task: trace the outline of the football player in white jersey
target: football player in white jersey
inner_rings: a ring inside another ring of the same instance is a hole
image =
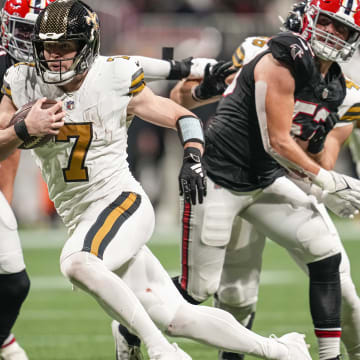
[[[3,88],[4,95],[0,108],[5,124],[16,110],[31,100],[40,99],[24,120],[0,132],[0,152],[4,158],[22,142],[28,143],[31,135],[54,134],[54,140],[33,151],[49,190],[49,194],[69,232],[69,238],[63,248],[60,260],[61,271],[76,286],[93,296],[110,316],[126,325],[143,340],[151,359],[189,359],[188,355],[167,341],[160,330],[175,336],[189,337],[208,344],[236,352],[244,352],[263,358],[285,360],[311,359],[302,334],[289,333],[278,339],[266,339],[242,327],[230,314],[218,309],[193,306],[184,301],[166,272],[146,246],[154,228],[154,215],[152,207],[140,184],[131,176],[126,159],[127,128],[129,116],[135,115],[161,126],[177,129],[184,146],[184,159],[179,178],[181,191],[190,203],[202,202],[207,190],[202,165],[203,135],[200,122],[191,112],[167,99],[155,96],[145,85],[143,72],[138,62],[128,57],[99,57],[99,24],[97,15],[81,0],[57,0],[40,13],[35,25],[34,46],[35,67],[28,63],[11,67],[6,75]],[[57,104],[46,111],[39,109],[44,97],[57,100]],[[55,114],[62,104],[65,111]]]

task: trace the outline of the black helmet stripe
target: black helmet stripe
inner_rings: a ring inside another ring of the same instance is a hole
[[[345,13],[346,15],[350,15],[350,14],[352,10],[353,4],[353,0],[348,0],[347,3],[346,10],[345,8]]]
[[[50,4],[46,9],[40,25],[40,33],[47,34],[47,33],[66,34],[68,22],[68,16],[73,5],[77,0],[59,0]]]

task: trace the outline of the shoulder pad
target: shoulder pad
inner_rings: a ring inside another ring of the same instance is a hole
[[[314,60],[315,56],[310,46],[300,35],[290,32],[283,32],[285,33],[280,33],[269,40],[268,46],[274,58],[288,67],[294,77],[297,84],[307,84],[310,79],[312,79],[314,72],[317,72]]]
[[[10,85],[17,77],[17,73],[18,73],[17,69],[13,66],[9,67],[6,71],[3,78],[3,81],[1,89],[1,94],[9,97],[12,98],[11,85]]]
[[[248,37],[243,41],[235,51],[232,57],[233,64],[235,68],[240,68],[244,65],[250,61],[259,53],[267,48],[267,41],[270,39],[267,37]]]
[[[360,86],[348,78],[346,78],[346,96],[342,104],[339,108],[339,113],[340,123],[347,123],[360,120]]]
[[[23,63],[17,63],[9,67],[6,71],[3,80],[2,88],[1,89],[1,93],[10,97],[16,105],[18,100],[23,97],[23,91],[25,84],[31,73],[31,74],[35,73],[35,67],[34,63],[27,63],[21,62]]]
[[[121,89],[124,94],[128,95],[132,95],[141,92],[145,86],[144,73],[139,61],[128,56],[114,56],[106,58],[106,63],[112,63],[113,65],[111,76],[117,83],[116,88]]]

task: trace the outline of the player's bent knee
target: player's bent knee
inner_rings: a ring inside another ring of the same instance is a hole
[[[172,279],[175,285],[182,296],[185,300],[191,304],[197,305],[207,300],[216,293],[219,285],[220,280],[220,276],[217,278],[211,280],[211,277],[206,278],[202,276],[198,276],[191,279],[185,288],[178,276]]]
[[[328,257],[322,260],[311,263],[308,264],[310,278],[314,280],[321,281],[328,281],[332,280],[334,276],[338,276],[341,259],[341,253],[339,253]]]
[[[191,325],[196,320],[196,316],[193,311],[194,305],[184,302],[179,307],[177,311],[174,315],[165,331],[167,335],[172,336],[182,336],[187,333],[187,329],[192,327]]]
[[[221,286],[217,292],[216,297],[219,302],[227,306],[231,307],[240,308],[244,308],[250,306],[257,303],[258,297],[258,286],[233,286]]]
[[[190,288],[190,286],[186,289],[187,295],[188,293],[188,298],[184,298],[189,302],[196,305],[202,303],[207,300],[216,293],[216,292],[218,288],[219,282],[215,281],[209,281],[202,278],[200,278],[198,282],[195,285],[194,282]],[[191,302],[189,298],[193,299]]]
[[[333,256],[341,251],[341,248],[337,239],[337,234],[331,232],[328,227],[324,219],[320,216],[317,216],[303,223],[297,230],[296,236],[298,243],[301,247],[300,251],[304,251],[305,262],[309,263],[318,261],[318,259],[322,259]]]
[[[96,263],[101,263],[101,260],[97,258],[93,255],[89,253],[85,252],[79,252],[71,255],[62,261],[61,266],[61,271],[65,277],[66,277],[74,284],[81,288],[85,287],[87,291],[94,292],[96,291],[98,285],[98,281],[101,280],[101,276],[97,270],[92,266]]]
[[[173,305],[175,306],[164,306],[164,304],[160,302],[159,301],[156,305],[152,302],[151,306],[147,306],[147,305],[143,303],[144,306],[149,315],[161,331],[163,331],[167,332],[172,323],[174,323],[174,319],[176,314],[179,307],[174,304]]]
[[[247,325],[245,324],[244,324],[251,315],[256,312],[257,298],[252,302],[247,302],[246,304],[236,303],[229,303],[225,301],[220,300],[218,296],[214,297],[216,307],[226,311],[230,313],[240,322],[244,325]]]
[[[189,292],[181,286],[181,284],[179,280],[179,276],[175,277],[173,277],[172,280],[175,286],[178,290],[184,299],[191,304],[197,305],[201,303],[203,301],[199,301],[197,300],[189,294]]]

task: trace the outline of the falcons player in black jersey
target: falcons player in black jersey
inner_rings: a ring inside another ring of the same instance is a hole
[[[219,269],[220,263],[212,262],[211,257],[213,251],[210,245],[201,244],[199,245],[191,244],[192,257],[198,259],[196,268],[183,266],[185,271],[198,273],[201,267],[201,279],[194,276],[200,282],[190,281],[188,288],[193,295],[200,293],[200,299],[202,295],[201,288],[211,288],[198,284],[215,283],[219,284],[215,296],[217,306],[230,312],[244,325],[251,327],[253,322],[258,298],[258,293],[263,251],[266,237],[253,226],[244,220],[237,217],[230,226],[232,235],[228,239],[223,267]],[[295,134],[295,139],[316,159],[320,154],[319,160],[328,170],[333,168],[342,144],[349,136],[353,128],[353,122],[360,118],[357,110],[360,97],[360,87],[349,79],[346,79],[346,97],[337,114],[332,113],[312,137],[310,141],[304,141]],[[360,301],[351,277],[349,260],[343,245],[341,253],[340,273],[342,292],[342,333],[341,337],[350,360],[358,360],[360,355],[360,333],[358,326],[360,319]],[[171,97],[178,102],[192,108],[204,104],[204,100],[210,92],[208,85],[205,94],[202,90],[205,83],[210,84],[217,81],[211,71],[204,78],[203,82],[191,80],[181,82],[172,90]],[[240,68],[258,54],[266,49],[268,37],[248,37],[234,52],[233,61],[235,67]],[[318,196],[322,203],[319,207],[331,228],[336,231],[331,219],[326,213],[325,205],[336,214],[340,216],[351,217],[356,214],[356,209],[345,203],[327,203],[328,198],[322,199]],[[219,229],[223,227],[222,217],[210,218],[203,214],[204,220],[197,219],[196,225],[202,228],[207,228],[206,221],[210,221],[214,227]],[[238,354],[221,351],[218,359],[231,360],[239,360],[244,357]],[[294,22],[296,13],[303,8],[304,4],[295,6],[286,22],[287,26]],[[211,275],[201,265],[199,259],[203,262],[208,262],[216,264],[211,269]],[[310,191],[309,184],[296,181],[306,192]],[[312,127],[311,121],[303,124],[303,133],[309,132],[306,126]],[[297,262],[301,268],[306,270],[306,265],[301,259],[297,258]],[[215,277],[216,269],[221,275],[221,279]],[[293,255],[296,243],[293,249],[286,249]],[[298,129],[298,124],[294,123],[294,130]],[[199,231],[192,227],[193,234]],[[195,94],[200,92],[200,100]],[[336,237],[340,245],[340,238]],[[209,249],[210,256],[206,256]],[[212,86],[213,90],[217,88]]]
[[[0,344],[0,360],[27,360],[28,358],[25,352],[17,343],[11,331],[19,313],[21,306],[29,291],[30,283],[25,267],[22,251],[17,231],[17,226],[15,218],[9,205],[12,201],[14,181],[18,166],[21,151],[17,150],[14,154],[0,163],[0,231],[1,235],[0,242]],[[0,58],[0,71],[1,87],[5,72],[13,64],[22,61],[32,61],[32,45],[30,39],[37,16],[41,9],[45,8],[51,0],[7,0],[1,12],[1,37]]]
[[[320,167],[323,151],[316,152],[317,163],[300,147],[294,137],[298,138],[307,144],[331,113],[337,112],[345,97],[345,81],[337,62],[349,60],[359,43],[360,17],[358,1],[313,1],[306,3],[301,25],[301,35],[285,31],[268,41],[268,48],[243,68],[226,92],[214,117],[207,125],[205,158],[209,179],[208,194],[203,205],[191,205],[189,199],[185,199],[183,223],[189,231],[184,232],[183,247],[188,250],[183,253],[183,271],[179,283],[179,288],[197,301],[201,301],[214,292],[214,282],[209,281],[201,288],[198,281],[203,271],[214,271],[214,278],[221,275],[216,268],[223,265],[226,245],[230,237],[229,230],[236,216],[246,220],[262,233],[288,249],[295,249],[294,253],[307,267],[310,279],[310,308],[319,345],[319,356],[321,360],[337,359],[340,352],[339,346],[341,333],[340,314],[341,293],[339,271],[341,249],[334,233],[319,210],[318,204],[284,175],[291,173],[303,178],[327,191],[337,201],[359,209],[359,183],[355,180]],[[208,261],[201,267],[191,251],[193,246],[208,246],[217,262]],[[222,228],[217,227],[214,223],[221,220]],[[198,224],[203,218],[205,227]],[[192,231],[196,222],[198,231]]]
[[[201,302],[216,291],[225,254],[225,246],[229,242],[232,225],[237,215],[246,220],[262,234],[273,239],[292,252],[300,262],[306,264],[310,277],[310,308],[319,344],[320,360],[335,359],[339,356],[340,318],[340,296],[339,265],[341,257],[341,247],[336,234],[320,210],[319,205],[307,196],[284,175],[290,173],[303,178],[327,191],[332,200],[339,203],[349,214],[354,213],[359,206],[359,183],[355,180],[320,167],[325,153],[323,149],[323,137],[319,136],[326,121],[334,116],[345,97],[345,81],[337,62],[349,60],[359,43],[360,18],[358,1],[307,1],[299,23],[301,36],[293,33],[282,33],[269,41],[267,50],[260,54],[242,70],[227,91],[206,131],[206,147],[205,156],[209,178],[208,194],[203,205],[192,206],[189,199],[185,199],[183,215],[183,242],[182,275],[179,280],[179,289],[189,298]]]

